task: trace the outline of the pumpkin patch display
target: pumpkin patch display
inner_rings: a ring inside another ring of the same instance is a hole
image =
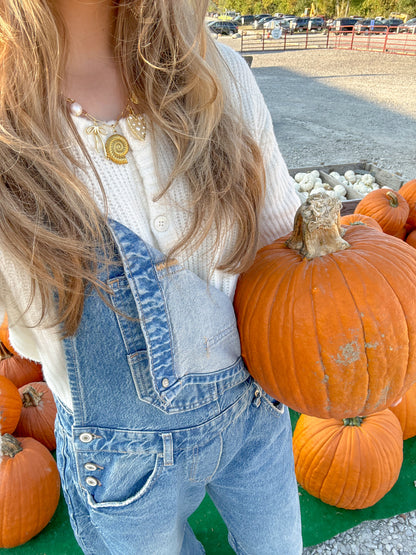
[[[379,223],[385,233],[395,236],[402,233],[408,218],[409,212],[409,206],[405,198],[399,193],[390,189],[384,188],[372,191],[365,196],[357,205],[354,212],[372,217]]]
[[[28,541],[42,530],[49,522],[57,507],[60,495],[60,480],[56,462],[47,448],[33,438],[16,438],[9,434],[5,434],[0,437],[0,548],[12,548],[20,545]]]
[[[17,388],[9,379],[3,376],[0,376],[0,434],[9,433],[13,433],[19,420],[22,408],[22,402]]]
[[[54,433],[54,427],[56,412],[56,405],[51,391],[48,385],[44,382],[33,382],[23,386],[19,389],[19,393],[22,399],[22,409],[20,418],[15,431],[15,435],[24,437],[28,436],[38,440],[50,450],[56,449],[56,441]]]
[[[242,356],[251,375],[272,396],[298,412],[316,417],[341,419],[368,415],[387,408],[399,399],[416,380],[416,250],[397,238],[364,226],[339,226],[341,202],[321,193],[310,197],[297,211],[293,233],[259,250],[251,268],[239,277],[234,302],[242,347]]]
[[[297,481],[310,494],[331,505],[346,509],[362,509],[372,506],[384,496],[394,485],[398,479],[403,459],[403,443],[402,432],[399,421],[389,409],[362,418],[358,417],[341,420],[329,419],[321,419],[304,415],[300,416],[293,435],[293,446]]]

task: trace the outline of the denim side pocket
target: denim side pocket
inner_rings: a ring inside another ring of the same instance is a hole
[[[110,507],[121,508],[129,505],[142,497],[151,490],[163,469],[163,455],[156,453],[121,453],[106,451],[81,451],[77,455],[78,474],[82,489],[86,491],[88,504],[95,509]]]

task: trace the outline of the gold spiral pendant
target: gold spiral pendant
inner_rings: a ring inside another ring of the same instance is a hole
[[[128,142],[124,136],[117,134],[113,134],[106,140],[105,147],[106,155],[108,159],[117,164],[127,164],[128,162],[126,156],[129,150],[129,146]]]

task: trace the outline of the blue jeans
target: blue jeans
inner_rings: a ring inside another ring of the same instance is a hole
[[[163,255],[145,243],[127,228],[112,222],[117,246],[112,253],[113,264],[105,268],[101,277],[112,291],[107,304],[92,290],[86,295],[81,322],[76,334],[64,341],[73,408],[71,412],[57,400],[58,413],[56,423],[57,459],[72,526],[77,540],[86,555],[167,555],[203,553],[203,547],[196,539],[187,521],[208,492],[228,527],[230,543],[237,553],[257,555],[299,555],[302,549],[299,503],[294,468],[288,410],[263,392],[249,375],[242,361],[233,308],[229,298],[174,262],[166,264]]]
[[[72,414],[58,403],[58,414],[56,426],[57,444],[57,459],[72,526],[77,540],[86,555],[170,555],[179,554],[193,555],[205,552],[186,520],[198,507],[207,491],[228,527],[230,544],[237,554],[264,555],[300,555],[302,546],[297,486],[294,476],[289,413],[286,407],[275,403],[250,379],[228,391],[222,400],[216,417],[196,427],[174,431],[168,439],[158,432],[133,433],[96,431],[101,437],[95,453],[85,442],[81,457],[76,458],[72,438]],[[82,484],[87,477],[100,481],[94,496],[83,489]]]

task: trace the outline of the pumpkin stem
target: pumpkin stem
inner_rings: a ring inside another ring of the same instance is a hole
[[[38,406],[43,397],[43,393],[39,392],[29,384],[22,392],[22,399],[23,407],[27,408],[29,407]]]
[[[387,199],[388,198],[390,206],[394,208],[397,208],[399,205],[399,203],[397,195],[392,191],[388,191],[386,194]]]
[[[286,242],[286,246],[299,252],[299,254],[307,259],[311,259],[349,248],[349,243],[342,238],[345,232],[340,223],[340,211],[342,204],[338,199],[329,197],[326,193],[317,193],[309,197],[299,208],[295,216],[294,227],[292,234]]]
[[[0,454],[12,458],[22,451],[23,449],[20,443],[13,435],[7,433],[0,436]]]
[[[1,341],[0,342],[0,361],[4,359],[10,358],[13,355]]]
[[[351,418],[347,418],[343,419],[343,422],[344,426],[361,426],[362,422],[363,422],[364,418],[359,416],[358,416]]]

